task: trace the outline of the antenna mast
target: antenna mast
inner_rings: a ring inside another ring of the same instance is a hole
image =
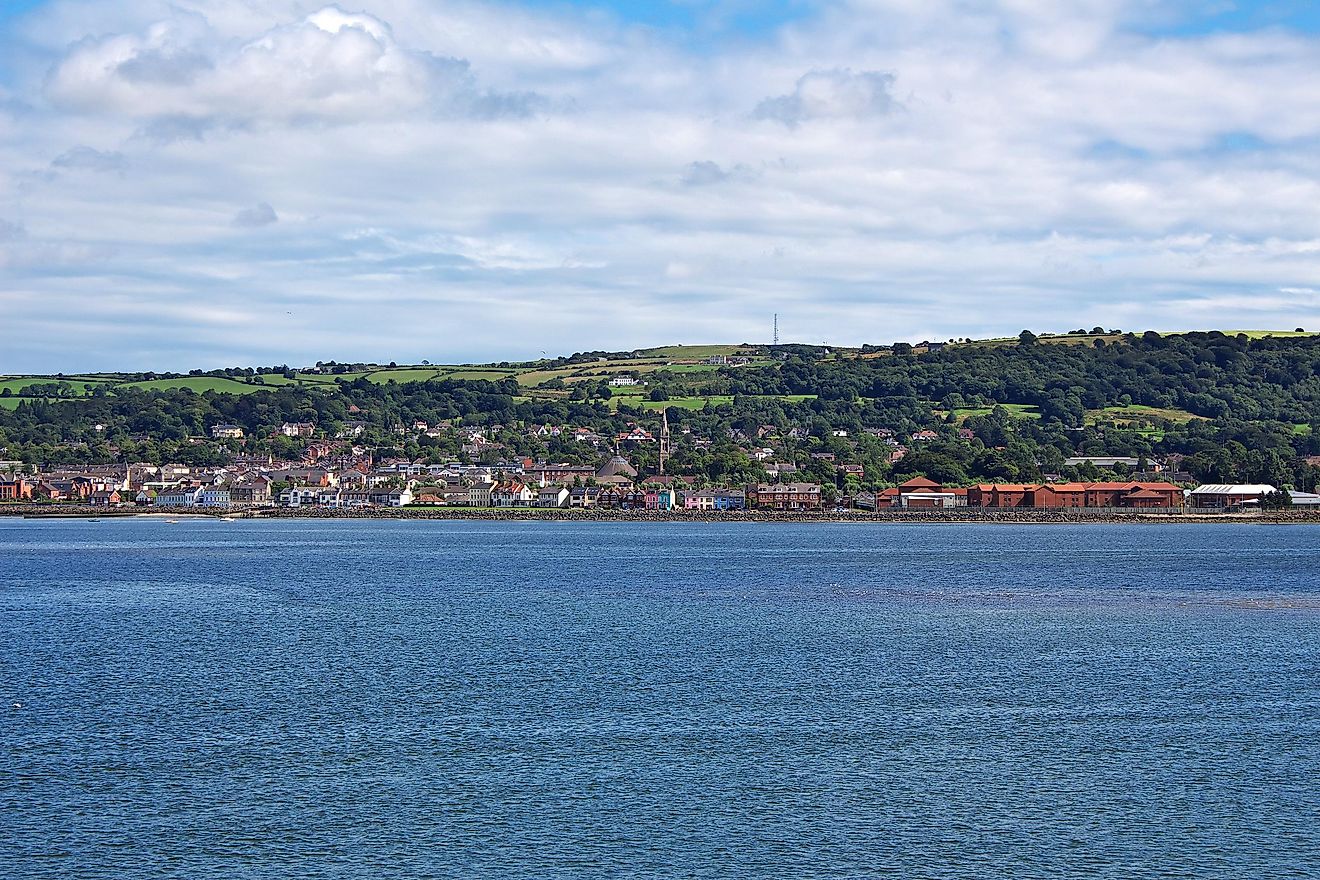
[[[778,347],[779,343],[778,315],[774,312],[773,321],[773,345]]]

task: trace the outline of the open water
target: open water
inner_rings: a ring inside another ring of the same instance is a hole
[[[1312,527],[454,523],[407,521],[0,521],[0,876],[15,878],[517,877],[1283,878],[1320,876],[1320,529]]]

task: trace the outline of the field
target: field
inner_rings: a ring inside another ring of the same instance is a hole
[[[624,395],[622,399],[618,396],[611,399],[611,407],[617,410],[619,401],[635,406],[639,404],[643,409],[655,411],[665,408],[672,408],[690,410],[701,410],[709,403],[714,406],[731,404],[734,398],[730,395],[675,397],[665,401],[653,401],[643,398],[638,400],[636,395]],[[757,399],[770,399],[793,403],[816,399],[816,395],[802,395],[781,395],[761,397]]]
[[[1292,338],[1312,336],[1318,335],[1313,332],[1303,331],[1299,332],[1295,330],[1286,331],[1276,330],[1224,330],[1223,333],[1228,336],[1246,335],[1250,339],[1260,339],[1269,337],[1284,338]]]
[[[673,345],[641,350],[638,352],[644,356],[672,359],[701,359],[721,355],[736,355],[749,356],[755,352],[757,348],[740,345]]]
[[[954,418],[955,423],[961,423],[972,417],[981,417],[990,415],[995,407],[978,407],[958,408],[950,411]],[[1041,417],[1037,407],[1023,404],[999,404],[1014,417],[1038,419]]]
[[[1108,407],[1090,411],[1086,414],[1086,425],[1104,422],[1122,425],[1137,422],[1154,422],[1165,421],[1177,423],[1185,423],[1201,417],[1181,409],[1161,408],[1138,405]]]
[[[7,388],[13,395],[21,395],[30,386],[40,384],[44,385],[51,384],[66,385],[74,392],[78,394],[89,394],[94,387],[107,384],[107,380],[79,377],[15,377],[0,379],[0,392]]]
[[[237,394],[247,394],[261,390],[261,386],[223,377],[203,376],[153,380],[141,382],[125,383],[116,387],[134,388],[145,390],[187,389],[199,393],[208,391]]]

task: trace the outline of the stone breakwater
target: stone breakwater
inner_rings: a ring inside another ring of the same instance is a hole
[[[314,507],[298,508],[238,508],[229,510],[109,508],[82,505],[20,504],[0,504],[0,515],[34,518],[106,518],[132,516],[177,517],[223,517],[245,519],[401,519],[442,520],[596,522],[727,522],[804,523],[825,522],[1046,524],[1095,523],[1205,523],[1222,522],[1284,524],[1320,524],[1320,510],[1281,510],[1238,514],[1176,513],[1098,509],[984,509],[960,508],[937,510],[838,511],[783,512],[758,510],[738,511],[655,511],[633,510],[510,508],[474,509],[455,507],[361,508],[345,510]]]

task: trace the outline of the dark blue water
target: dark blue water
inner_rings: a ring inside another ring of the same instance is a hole
[[[1320,875],[1320,529],[1299,526],[948,526],[317,522],[0,522],[0,872],[3,877],[558,877],[1266,878]]]

